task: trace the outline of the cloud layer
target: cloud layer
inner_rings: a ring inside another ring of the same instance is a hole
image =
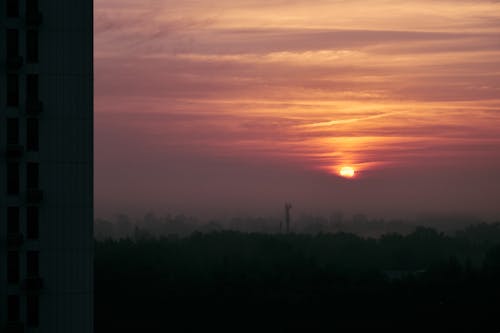
[[[387,212],[395,191],[374,200],[370,186],[398,188],[404,179],[413,178],[412,183],[435,185],[434,173],[452,169],[453,177],[439,178],[443,195],[455,191],[459,182],[462,194],[442,201],[446,209],[461,208],[497,214],[492,197],[499,194],[497,190],[483,189],[485,183],[500,184],[500,156],[500,3],[496,1],[420,1],[404,2],[393,0],[316,1],[292,0],[155,1],[101,0],[96,2],[95,23],[96,117],[96,195],[105,208],[113,200],[143,206],[159,195],[169,199],[157,200],[153,208],[176,199],[175,193],[184,193],[178,201],[200,207],[203,195],[195,195],[196,182],[182,181],[175,174],[182,170],[190,170],[202,180],[204,175],[223,184],[240,183],[225,189],[228,197],[235,197],[234,193],[257,183],[262,185],[246,192],[257,197],[262,190],[272,192],[266,200],[282,200],[288,194],[266,188],[266,174],[289,173],[296,179],[313,173],[310,186],[324,195],[312,201],[295,193],[298,201],[310,201],[310,209],[329,206],[329,198],[339,198],[340,194],[322,188],[325,179],[337,185],[336,172],[343,165],[353,165],[367,184],[363,187],[349,189],[343,204],[362,209],[376,206]],[[122,176],[136,179],[128,185],[141,195],[126,197],[115,190],[121,181],[113,171],[118,164],[125,168],[133,164],[134,173]],[[413,205],[398,201],[399,206],[414,210],[437,208],[422,186]],[[147,194],[155,180],[161,179],[172,186]],[[244,170],[251,165],[254,170],[243,185],[238,170]],[[198,173],[192,163],[203,163],[205,171]],[[136,152],[122,151],[123,147],[135,147]],[[382,183],[370,184],[370,179],[383,179]],[[472,191],[483,199],[470,199]]]

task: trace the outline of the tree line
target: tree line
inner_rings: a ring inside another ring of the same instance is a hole
[[[351,330],[363,328],[382,328],[395,331],[468,329],[478,332],[496,332],[500,327],[500,223],[475,225],[450,235],[425,227],[420,227],[405,235],[390,233],[377,238],[361,237],[350,233],[288,234],[249,233],[230,231],[195,232],[186,237],[172,236],[154,237],[150,234],[137,232],[134,238],[96,241],[95,277],[96,307],[96,332],[135,332],[144,330],[187,332],[200,329],[239,332],[273,332]]]

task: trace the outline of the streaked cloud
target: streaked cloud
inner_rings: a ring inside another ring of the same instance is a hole
[[[149,1],[99,0],[95,5],[96,117],[111,128],[133,134],[149,149],[160,154],[187,154],[234,159],[242,163],[256,160],[268,163],[286,162],[289,166],[331,173],[342,165],[349,164],[372,175],[389,167],[413,170],[434,163],[444,168],[468,168],[472,163],[488,168],[500,166],[500,53],[500,3],[496,1],[446,1],[426,0],[406,2],[391,0],[314,1],[296,0],[223,0],[215,2],[188,0]]]

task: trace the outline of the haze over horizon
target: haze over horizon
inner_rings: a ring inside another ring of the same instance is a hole
[[[355,0],[351,1],[261,0],[222,0],[217,2],[176,0],[160,1],[100,0],[95,2],[95,199],[96,217],[109,216],[118,212],[137,214],[172,211],[198,216],[281,215],[284,201],[292,201],[296,213],[327,214],[338,210],[378,217],[413,216],[422,212],[469,214],[488,219],[500,219],[500,19],[500,2],[484,0],[438,1]],[[355,169],[355,176],[351,179],[340,177],[339,170],[345,166]]]

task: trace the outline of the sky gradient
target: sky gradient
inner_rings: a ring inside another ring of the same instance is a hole
[[[284,201],[293,201],[297,213],[328,214],[335,210],[383,217],[412,216],[421,212],[445,212],[475,214],[487,218],[500,218],[500,2],[479,0],[430,1],[362,0],[338,1],[277,0],[161,1],[99,0],[95,2],[95,171],[96,216],[108,216],[117,212],[140,214],[147,212],[182,212],[190,216],[281,215]],[[338,175],[343,165],[356,169],[356,177],[347,180]]]

